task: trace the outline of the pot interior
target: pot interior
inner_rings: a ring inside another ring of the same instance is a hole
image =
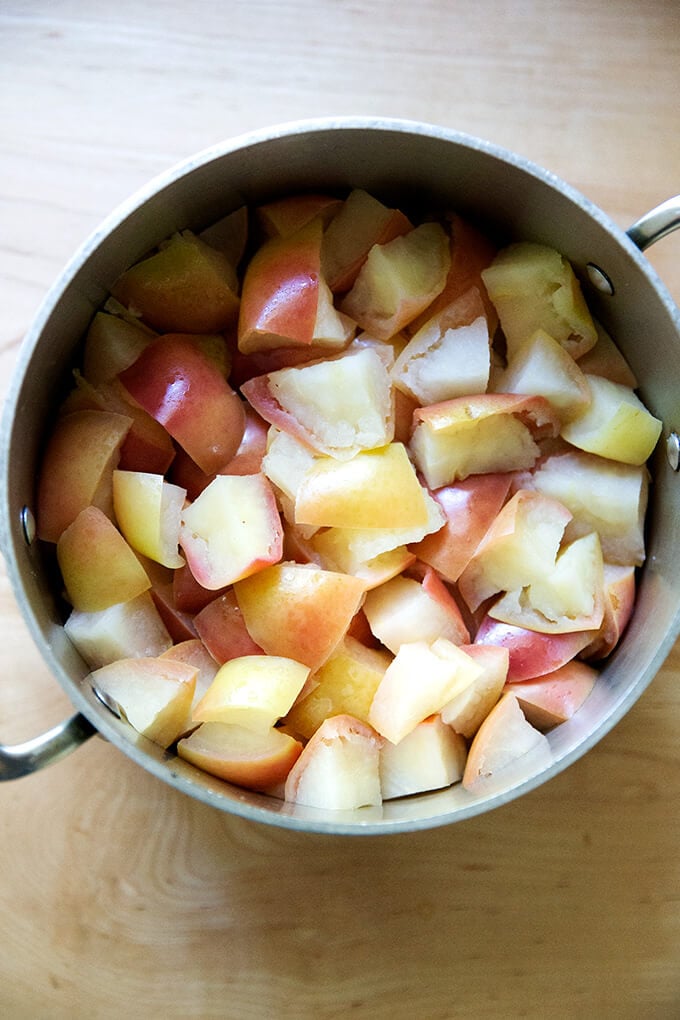
[[[344,120],[297,124],[241,138],[203,153],[153,182],[110,216],[74,258],[49,293],[23,345],[5,409],[3,428],[3,549],[18,602],[46,661],[76,706],[107,737],[142,766],[179,789],[217,807],[254,819],[299,829],[340,833],[372,833],[418,829],[462,819],[499,805],[555,775],[592,746],[618,721],[650,682],[673,645],[680,626],[679,479],[663,455],[666,436],[680,426],[677,394],[680,357],[680,316],[645,257],[603,213],[562,182],[525,161],[477,139],[425,125],[400,121]],[[50,561],[40,543],[26,544],[22,522],[23,507],[32,508],[41,447],[87,326],[120,272],[177,229],[201,229],[236,208],[302,190],[345,190],[358,186],[405,210],[449,208],[465,215],[503,241],[522,239],[543,242],[560,250],[573,264],[593,312],[615,339],[641,382],[640,395],[652,412],[664,421],[664,431],[653,461],[648,524],[648,556],[640,578],[637,608],[625,637],[602,671],[602,679],[577,715],[550,735],[553,762],[537,776],[517,776],[513,784],[479,798],[458,787],[387,803],[381,808],[348,813],[314,811],[243,791],[210,777],[133,733],[99,702],[86,681],[87,669],[63,632],[59,591]],[[590,287],[585,269],[590,262],[602,268],[614,285],[614,295],[604,295]]]

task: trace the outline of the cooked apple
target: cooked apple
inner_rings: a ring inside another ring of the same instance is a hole
[[[379,356],[368,347],[350,354],[297,367],[287,368],[251,379],[242,385],[241,392],[260,415],[277,428],[294,436],[319,453],[348,459],[360,450],[384,446],[392,440],[394,431],[393,406],[389,374]]]
[[[382,803],[379,769],[379,753],[384,741],[370,726],[348,715],[341,715],[326,719],[310,740],[288,774],[285,786],[285,798],[288,802],[328,810],[355,810],[359,808],[378,805]]]
[[[178,609],[175,603],[172,582],[154,580],[150,589],[150,593],[155,606],[174,643],[196,638],[196,629],[194,625],[192,616]]]
[[[361,580],[368,591],[388,581],[410,567],[416,560],[416,556],[403,544],[366,559],[354,553],[350,538],[351,529],[339,529],[332,528],[318,532],[307,543],[312,553],[303,561],[316,563],[325,569],[350,574]]]
[[[538,440],[559,434],[560,418],[544,397],[501,394],[483,394],[476,396],[460,397],[416,410],[410,447],[416,464],[431,489],[437,489],[473,474],[516,471],[532,467],[539,456]]]
[[[182,513],[179,541],[193,575],[204,588],[217,590],[278,561],[282,554],[282,529],[274,494],[268,481],[262,473],[252,475],[218,475],[202,493]]]
[[[201,640],[195,636],[175,643],[171,648],[161,654],[160,658],[170,658],[175,661],[185,663],[197,670],[193,699],[182,729],[182,734],[189,732],[198,725],[192,721],[192,709],[201,699],[216,676],[219,666]]]
[[[202,724],[189,736],[179,741],[177,751],[180,757],[201,769],[221,779],[249,789],[263,792],[284,782],[294,764],[302,752],[302,744],[289,735],[274,727],[264,732],[257,732],[237,725],[211,722]]]
[[[541,579],[553,569],[565,529],[572,516],[569,510],[557,501],[528,490],[520,490],[503,506],[458,580],[459,590],[471,610],[475,610],[486,600],[500,592],[521,590]]]
[[[180,611],[190,614],[197,614],[217,597],[228,590],[228,585],[216,590],[208,589],[199,584],[193,575],[187,563],[182,567],[176,568],[172,573],[173,595],[174,603]]]
[[[219,473],[226,474],[256,474],[262,470],[262,463],[267,447],[267,437],[270,426],[257,413],[249,404],[244,404],[245,418],[245,428],[241,442],[233,458],[219,469]]]
[[[574,515],[565,537],[569,540],[594,530],[598,532],[605,562],[622,565],[641,565],[645,557],[644,523],[648,499],[649,475],[645,466],[636,467],[622,464],[588,453],[573,450],[552,455],[541,461],[532,475],[531,484],[538,491],[560,502]]]
[[[93,506],[84,509],[64,531],[57,542],[57,558],[69,601],[74,608],[83,612],[95,612],[103,610],[116,603],[129,601],[150,588],[150,581],[132,548],[107,516],[97,508]]]
[[[321,261],[323,226],[320,219],[315,218],[294,233],[271,238],[258,249],[248,262],[243,281],[238,327],[238,349],[244,354],[284,347],[319,345],[327,350],[340,349],[349,341],[354,331],[354,323],[334,307],[332,295],[323,275]]]
[[[578,365],[582,372],[592,375],[601,376],[611,381],[633,389],[638,389],[638,380],[625,358],[610,336],[599,322],[595,319],[595,325],[597,333],[597,342],[588,352],[578,359]]]
[[[474,680],[441,709],[441,719],[459,734],[468,739],[472,738],[483,721],[500,698],[508,676],[509,654],[506,648],[474,643],[470,645],[461,645],[462,650],[480,667],[480,672]]]
[[[114,604],[103,610],[92,612],[72,610],[64,625],[67,635],[91,670],[127,657],[152,657],[160,655],[171,647],[173,643],[149,592],[145,592],[128,601]]]
[[[299,439],[270,425],[267,435],[266,448],[262,463],[262,469],[274,486],[287,497],[290,503],[294,505],[300,483],[314,463],[318,455]]]
[[[470,746],[462,782],[463,787],[472,793],[486,795],[499,792],[530,778],[548,766],[552,760],[552,753],[546,736],[528,722],[521,709],[515,693],[505,692],[479,728]]]
[[[216,472],[234,457],[243,439],[246,421],[243,403],[236,392],[232,389],[217,365],[190,337],[168,333],[146,347],[138,359],[119,376],[124,387],[137,402],[168,431],[203,471],[209,474]]]
[[[135,361],[156,334],[141,323],[136,324],[122,317],[103,310],[96,313],[86,334],[83,358],[83,374],[89,383],[95,387],[106,382],[110,382],[122,371]]]
[[[428,518],[426,496],[403,444],[393,443],[371,450],[359,451],[352,459],[340,461],[331,457],[318,457],[301,479],[295,495],[295,523],[327,527],[383,529],[417,528],[426,525]]]
[[[514,352],[505,371],[501,372],[494,385],[497,392],[545,396],[557,410],[563,422],[571,421],[587,408],[591,399],[590,389],[584,373],[571,355],[544,330],[539,329]]]
[[[346,714],[366,723],[372,700],[392,657],[385,649],[369,648],[348,634],[341,642],[326,661],[313,675],[316,685],[310,693],[299,699],[288,713],[285,720],[286,725],[306,739],[310,738],[327,717]]]
[[[258,206],[256,210],[257,221],[266,237],[284,237],[295,233],[312,220],[319,218],[323,226],[327,226],[343,206],[342,199],[322,193],[302,193],[283,197]]]
[[[545,732],[572,717],[585,701],[592,691],[598,676],[597,670],[581,662],[571,661],[553,672],[536,679],[506,686],[516,696],[520,707],[527,721],[538,730]]]
[[[626,464],[637,466],[643,465],[652,454],[662,430],[662,422],[651,414],[632,389],[599,376],[586,376],[590,394],[590,401],[584,410],[564,425],[561,434],[571,444],[585,451]]]
[[[386,340],[395,335],[426,309],[444,288],[450,265],[449,239],[439,223],[422,224],[384,244],[376,244],[372,247],[351,288],[340,304],[340,309],[358,323],[361,328],[371,333],[379,339]]]
[[[89,680],[95,690],[107,704],[114,707],[139,733],[165,748],[176,741],[181,734],[193,698],[197,669],[185,663],[167,658],[125,658],[101,667],[90,674]]]
[[[386,741],[380,751],[380,776],[382,796],[384,800],[445,788],[460,780],[463,774],[467,755],[467,746],[464,738],[443,722],[440,716],[435,714],[422,721],[396,745]]]
[[[445,525],[409,548],[419,559],[433,567],[447,582],[456,582],[507,498],[513,476],[509,473],[493,473],[482,475],[473,475],[462,481],[441,487],[432,493],[445,515]]]
[[[80,410],[59,418],[52,431],[44,453],[38,485],[37,504],[37,526],[39,539],[54,543],[85,507],[94,506],[113,517],[112,474],[119,461],[121,447],[132,423],[131,417],[97,410]]]
[[[331,291],[345,293],[353,284],[370,251],[375,244],[384,244],[412,230],[413,226],[402,211],[389,208],[363,189],[353,189],[336,212],[325,232],[322,249],[322,266]]]
[[[243,258],[249,234],[249,213],[247,205],[242,205],[209,225],[198,233],[199,240],[221,253],[232,267],[237,267]]]
[[[154,329],[166,333],[210,333],[223,331],[236,321],[239,308],[238,283],[235,271],[227,257],[188,231],[174,235],[155,253],[137,263],[124,272],[113,285],[111,292],[125,307],[140,315],[143,321]]]
[[[506,340],[509,359],[539,328],[546,330],[574,358],[580,357],[595,345],[597,338],[595,326],[572,267],[566,258],[549,246],[528,242],[518,242],[501,250],[489,267],[483,270],[481,275],[489,295],[497,311]]]
[[[113,476],[113,497],[116,520],[127,542],[138,552],[154,561],[171,568],[181,567],[185,561],[178,551],[178,545],[181,515],[187,491],[164,480],[163,475],[134,471],[115,470]]]
[[[200,702],[193,708],[193,721],[198,722],[217,722],[237,725],[264,733],[289,711],[306,682],[310,669],[294,659],[278,656],[261,654],[242,656],[229,660],[222,665]]]
[[[315,671],[324,663],[345,635],[351,621],[363,602],[365,588],[361,580],[348,575],[324,570],[313,565],[285,562],[268,567],[233,585],[250,637],[268,654],[293,658]]]
[[[610,654],[617,645],[631,617],[634,608],[636,592],[636,572],[634,566],[621,566],[604,563],[604,614],[601,626],[592,639],[581,651],[581,657],[588,660],[601,660]]]
[[[241,656],[262,654],[262,650],[250,637],[234,591],[230,588],[199,611],[194,618],[194,625],[199,636],[216,661],[221,664]]]
[[[484,647],[497,646],[507,650],[509,657],[507,675],[507,682],[511,683],[538,677],[554,671],[582,652],[593,640],[593,631],[574,631],[556,634],[548,634],[513,625],[502,623],[487,615],[483,619],[475,636],[475,642]]]
[[[373,633],[390,651],[396,654],[402,644],[420,641],[429,645],[439,637],[444,638],[457,645],[469,643],[469,635],[456,602],[431,569],[427,577],[427,583],[400,575],[367,592],[363,608]]]
[[[472,658],[447,639],[439,638],[430,644],[423,641],[402,644],[386,671],[375,694],[369,713],[369,723],[392,743],[397,744],[421,722],[430,715],[437,713],[461,691],[471,684],[482,670]]]
[[[419,406],[426,406],[471,393],[484,393],[488,385],[491,360],[489,331],[483,302],[478,288],[472,288],[431,318],[417,331],[398,356],[392,370],[392,378],[396,387],[414,399]]]

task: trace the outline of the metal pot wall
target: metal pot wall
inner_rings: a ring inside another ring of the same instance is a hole
[[[345,118],[291,124],[234,139],[201,153],[153,181],[112,214],[78,252],[51,289],[24,340],[5,407],[1,440],[1,543],[16,598],[41,654],[75,706],[76,714],[50,732],[20,746],[0,746],[0,780],[20,777],[56,760],[97,732],[150,772],[181,791],[224,811],[297,830],[350,834],[409,831],[462,820],[505,803],[551,778],[591,748],[624,715],[657,673],[680,631],[680,480],[677,470],[680,423],[680,314],[641,249],[680,225],[680,197],[672,199],[623,232],[599,209],[550,173],[484,141],[430,125],[386,119]],[[550,734],[552,762],[538,774],[518,778],[508,787],[477,797],[458,787],[350,813],[326,812],[291,805],[217,781],[136,734],[95,697],[87,680],[87,668],[64,634],[55,584],[33,532],[34,487],[45,430],[87,325],[119,273],[173,231],[187,227],[198,230],[237,207],[304,189],[343,189],[358,185],[391,203],[455,209],[505,239],[542,241],[563,252],[574,265],[594,314],[612,334],[641,381],[641,397],[665,427],[653,461],[647,559],[640,578],[637,608],[623,641],[607,663],[592,695],[575,717]]]

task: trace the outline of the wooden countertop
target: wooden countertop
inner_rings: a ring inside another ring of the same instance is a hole
[[[354,840],[295,834],[230,818],[170,790],[97,737],[58,766],[0,788],[0,1016],[17,1018],[368,1018],[622,1018],[656,1020],[680,1016],[680,650],[677,646],[654,682],[624,720],[583,759],[544,787],[495,812],[455,826],[418,834]],[[498,142],[549,168],[594,200],[622,226],[680,190],[680,6],[673,0],[461,2],[384,0],[198,3],[10,0],[0,7],[0,377],[5,388],[23,334],[47,289],[73,251],[111,208],[160,170],[221,138],[267,124],[329,114],[379,114],[432,121]],[[31,643],[3,573],[0,582],[0,733],[8,743],[34,736],[71,710]],[[654,247],[649,256],[680,302],[680,236]]]

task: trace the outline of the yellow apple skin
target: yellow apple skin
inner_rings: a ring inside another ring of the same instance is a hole
[[[659,438],[663,426],[661,421],[653,416],[630,388],[601,377],[586,376],[590,392],[591,400],[585,410],[563,426],[561,434],[571,444],[588,452],[629,465],[642,466],[651,455]]]
[[[122,659],[101,667],[90,674],[90,681],[94,689],[109,702],[117,706],[118,710],[139,733],[165,748],[176,741],[180,735],[193,698],[197,669],[185,663],[167,658],[151,657]]]
[[[379,752],[384,740],[368,725],[348,715],[338,715],[325,720],[310,740],[288,775],[285,786],[285,801],[317,808],[336,810],[350,810],[379,805],[382,801],[379,772]]]
[[[424,492],[403,444],[393,443],[375,450],[361,451],[348,461],[338,461],[330,457],[318,458],[302,478],[295,497],[295,523],[329,527],[392,529],[423,526],[427,521],[428,513]]]
[[[143,321],[157,331],[165,333],[214,333],[223,331],[232,325],[238,316],[239,304],[235,271],[226,256],[213,248],[188,231],[174,235],[159,251],[134,265],[122,274],[112,287],[112,295],[127,308],[140,314]]]
[[[323,570],[313,565],[286,562],[268,567],[233,585],[250,637],[268,654],[293,658],[315,671],[325,662],[344,636],[355,614],[363,603],[365,588],[362,581],[349,575]]]
[[[284,782],[303,749],[302,743],[275,727],[263,732],[251,730],[237,725],[214,722],[202,723],[190,736],[180,740],[177,747],[178,755],[199,768],[228,782],[257,791],[266,792]]]
[[[184,558],[179,555],[178,547],[181,513],[186,497],[186,490],[165,481],[161,474],[116,470],[113,474],[113,496],[116,519],[123,534],[131,546],[138,552],[156,562],[173,569],[184,565]]]
[[[109,516],[113,516],[112,487],[112,474],[119,461],[121,447],[133,422],[130,417],[98,410],[81,410],[67,414],[58,420],[47,444],[40,471],[37,500],[37,521],[38,535],[43,541],[56,542],[62,533],[88,505],[96,506]]]
[[[348,634],[323,665],[312,675],[316,685],[310,693],[296,702],[286,716],[286,725],[306,739],[310,738],[326,718],[337,715],[347,714],[366,723],[372,699],[392,657],[384,650],[367,647]]]
[[[57,543],[57,558],[68,597],[73,607],[82,612],[97,612],[117,603],[129,601],[149,589],[151,582],[133,550],[108,517],[96,507],[88,507],[81,511],[73,522],[62,534]]]
[[[468,655],[446,639],[440,638],[431,644],[421,641],[402,644],[379,685],[369,710],[369,722],[380,734],[396,745],[428,716],[439,712],[458,693],[474,681],[482,670]]]
[[[294,660],[283,657],[263,654],[242,656],[228,661],[221,666],[205,694],[193,711],[193,721],[198,722],[216,722],[233,724],[264,733],[288,712],[305,684],[310,672],[309,668]]]

